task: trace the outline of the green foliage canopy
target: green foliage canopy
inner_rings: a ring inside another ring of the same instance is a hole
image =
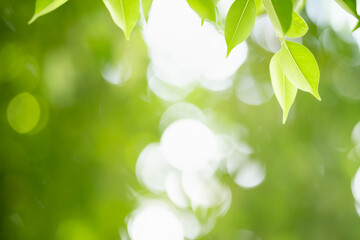
[[[236,0],[230,8],[225,23],[224,34],[228,49],[227,54],[228,56],[232,49],[248,38],[254,26],[257,14],[261,14],[264,7],[277,33],[282,44],[281,54],[274,59],[279,58],[280,66],[286,77],[295,87],[312,94],[320,101],[320,96],[318,92],[319,76],[318,66],[316,60],[310,51],[305,47],[300,44],[285,40],[285,37],[296,38],[301,37],[307,33],[308,27],[306,23],[298,13],[292,10],[294,5],[301,7],[304,1],[280,0],[263,0],[262,2],[253,0]],[[146,21],[151,7],[152,0],[110,0],[103,0],[113,20],[123,31],[127,39],[130,39],[130,35],[140,16],[140,6],[142,9],[142,13]],[[187,0],[188,4],[200,17],[202,21],[207,20],[217,25],[216,6],[217,0]],[[66,2],[68,0],[37,0],[35,12],[29,23],[34,22],[37,18],[54,10]],[[359,20],[359,16],[356,10],[356,0],[335,0],[339,5]],[[293,96],[293,91],[286,87],[281,90],[286,92],[285,95]],[[284,107],[284,103],[279,102],[284,111],[284,116],[287,116],[288,107]],[[279,92],[279,89],[274,89],[274,93]],[[360,23],[353,29],[356,30],[360,25]],[[273,83],[278,81],[278,79],[273,79]],[[279,74],[272,74],[273,77]],[[273,85],[275,88],[278,84]]]

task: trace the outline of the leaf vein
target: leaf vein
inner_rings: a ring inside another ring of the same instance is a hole
[[[231,47],[235,36],[235,34],[238,30],[240,23],[245,12],[250,0],[247,0],[247,1],[244,8],[242,13],[240,17],[236,28],[233,35],[231,41],[230,40],[230,45]]]

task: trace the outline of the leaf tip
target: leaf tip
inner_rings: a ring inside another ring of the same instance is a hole
[[[357,24],[353,29],[352,32],[353,32],[360,28],[360,19]]]
[[[28,21],[27,25],[28,24],[29,25],[33,23],[38,17],[35,15]]]
[[[285,125],[287,118],[287,116],[283,116],[282,124]]]
[[[320,101],[321,101],[321,98],[318,92],[316,92],[312,95],[314,95],[314,97]]]
[[[284,110],[283,113],[283,117],[282,121],[283,125],[285,125],[288,115],[289,111]]]
[[[227,48],[226,59],[228,57],[232,50],[233,49],[229,47]]]
[[[130,40],[131,31],[124,31],[124,34],[127,41],[131,41]]]

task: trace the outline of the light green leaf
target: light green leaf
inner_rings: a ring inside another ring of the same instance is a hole
[[[225,30],[224,34],[228,50],[227,51],[227,57],[231,51],[234,47],[247,39],[251,32],[255,23],[256,15],[256,6],[254,0],[236,0],[230,8],[226,18],[225,26]]]
[[[320,75],[319,69],[315,58],[311,52],[304,46],[298,43],[293,42],[289,41],[282,41],[282,47],[280,53],[280,64],[282,69],[289,80],[294,86],[302,90],[310,93],[315,96],[318,100],[322,100],[321,99],[318,92],[318,87]]]
[[[301,16],[294,11],[293,10],[292,18],[292,22],[290,27],[286,34],[287,37],[296,38],[304,36],[307,32],[308,31],[308,27],[306,23]]]
[[[213,0],[187,0],[187,1],[189,5],[200,17],[203,20],[207,19],[214,22],[216,21],[216,2]]]
[[[266,10],[275,29],[278,34],[283,37],[286,33],[290,27],[291,23],[293,8],[292,0],[263,0],[264,5]]]
[[[274,92],[277,99],[283,111],[283,123],[285,123],[290,109],[295,99],[297,92],[297,88],[288,80],[280,66],[280,52],[277,52],[272,58],[270,62],[270,72],[271,80]]]
[[[265,10],[262,0],[255,0],[257,11],[257,16],[258,16],[264,13],[265,11]]]
[[[142,0],[142,8],[145,19],[147,22],[148,18],[149,12],[151,8],[153,0]]]
[[[356,5],[356,0],[335,0],[343,9],[355,17],[359,19],[359,15],[357,14]]]
[[[29,21],[28,24],[29,24],[33,23],[36,19],[54,10],[62,5],[68,1],[69,0],[38,0],[36,1],[35,12],[33,16]]]
[[[140,12],[140,0],[103,0],[111,15],[111,16],[116,24],[122,29],[125,34],[127,40],[128,38],[129,41],[131,31],[132,31],[136,24],[138,20]]]

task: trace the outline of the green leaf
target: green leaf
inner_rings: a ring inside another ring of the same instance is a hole
[[[306,23],[301,16],[294,11],[293,10],[292,18],[292,22],[290,27],[286,34],[287,37],[296,38],[304,36],[307,32],[308,31],[308,27]]]
[[[356,5],[356,0],[335,0],[343,9],[355,17],[359,19],[359,15],[357,14]]]
[[[282,37],[284,36],[290,27],[291,23],[293,8],[292,0],[263,0],[264,5],[266,10],[275,29],[278,34]]]
[[[274,92],[277,99],[283,111],[283,123],[285,123],[290,109],[295,99],[297,92],[297,88],[288,80],[280,66],[280,52],[277,52],[272,58],[270,62],[270,72],[271,80]]]
[[[207,19],[211,21],[216,22],[216,2],[213,0],[187,0],[187,1],[189,5],[200,17],[203,20]]]
[[[262,0],[255,0],[257,12],[257,16],[258,16],[264,13],[265,11],[265,10]]]
[[[145,19],[147,22],[148,18],[149,12],[151,8],[153,0],[142,0],[142,8]]]
[[[110,13],[112,18],[117,25],[122,29],[125,34],[127,40],[129,40],[131,31],[132,31],[136,24],[138,20],[140,12],[140,0],[103,0]]]
[[[315,96],[318,100],[322,100],[321,99],[318,92],[318,87],[320,75],[319,69],[315,58],[311,52],[304,46],[298,43],[293,42],[289,41],[282,41],[282,47],[280,53],[280,64],[282,69],[289,80],[294,86],[302,90],[310,93]]]
[[[306,0],[292,0],[293,4],[293,10],[299,12],[303,9],[306,4]]]
[[[354,26],[353,32],[360,28],[360,19],[355,27]]]
[[[255,23],[256,15],[256,6],[254,0],[236,0],[230,8],[226,18],[225,25],[225,29],[224,33],[226,42],[228,48],[227,53],[227,57],[231,51],[234,47],[247,39],[251,32]]]
[[[36,19],[54,10],[62,5],[68,1],[69,0],[38,0],[36,1],[35,12],[33,16],[29,21],[28,24],[29,24],[33,23]]]

